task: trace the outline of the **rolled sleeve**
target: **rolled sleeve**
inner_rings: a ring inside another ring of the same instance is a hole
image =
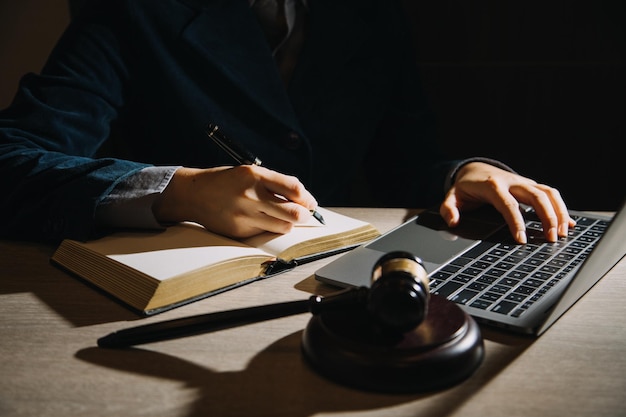
[[[179,166],[167,166],[163,167],[147,167],[121,180],[96,208],[96,221],[99,227],[118,228],[162,229],[163,225],[157,221],[152,210],[153,203],[168,185]]]

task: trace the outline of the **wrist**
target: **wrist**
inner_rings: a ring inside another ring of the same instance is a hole
[[[153,213],[158,222],[164,223],[188,221],[193,221],[192,206],[189,201],[191,194],[190,190],[196,173],[201,170],[190,168],[182,167],[177,169],[168,185],[161,194],[155,201],[152,207]]]

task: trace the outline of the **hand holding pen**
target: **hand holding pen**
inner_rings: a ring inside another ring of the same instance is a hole
[[[262,166],[262,161],[257,157],[247,150],[245,149],[222,133],[218,126],[211,123],[207,125],[206,130],[207,135],[222,149],[236,161],[239,165],[251,165]],[[323,218],[316,210],[311,210],[313,217],[322,224],[326,224]]]
[[[161,223],[176,223],[186,221],[196,222],[213,232],[235,238],[247,238],[263,232],[286,234],[297,224],[304,223],[311,219],[312,210],[318,206],[316,200],[296,177],[282,174],[254,163],[254,158],[243,160],[243,153],[238,152],[240,164],[235,166],[222,166],[207,168],[180,167],[174,173],[163,192],[157,196],[152,208],[156,220]]]
[[[213,232],[238,239],[250,237],[260,233],[267,232],[282,234],[288,233],[296,224],[307,222],[311,217],[310,208],[314,208],[317,204],[314,198],[305,188],[296,177],[284,175],[260,166],[250,164],[244,165],[203,168],[180,167],[175,172],[164,191],[158,196],[152,207],[156,220],[162,223],[176,223],[186,221],[196,222]]]

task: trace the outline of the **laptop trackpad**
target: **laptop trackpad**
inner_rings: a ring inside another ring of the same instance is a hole
[[[344,255],[315,272],[317,280],[335,285],[344,286],[369,286],[373,267],[380,257],[392,251],[406,251],[420,258],[429,274],[440,267],[444,263],[476,244],[481,240],[503,226],[501,218],[489,216],[464,216],[459,226],[453,229],[448,227],[438,213],[427,211],[375,240]]]
[[[391,233],[385,235],[367,245],[368,248],[388,253],[392,250],[402,250],[410,252],[423,260],[428,271],[430,272],[452,258],[475,244],[503,226],[503,221],[494,221],[494,217],[467,216],[463,217],[459,226],[453,229],[448,227],[438,213],[428,211],[421,214],[414,220],[406,223]]]
[[[372,273],[376,262],[387,252],[382,252],[362,246],[349,252],[323,267],[315,272],[316,279],[326,283],[342,287],[354,287],[369,286],[371,283]]]

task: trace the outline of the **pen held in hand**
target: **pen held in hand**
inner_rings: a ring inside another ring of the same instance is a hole
[[[222,149],[236,161],[239,165],[254,165],[261,166],[263,162],[257,157],[237,143],[222,133],[217,125],[209,123],[206,128],[206,134]],[[310,210],[313,217],[322,224],[325,224],[325,221],[320,213],[315,210]]]

